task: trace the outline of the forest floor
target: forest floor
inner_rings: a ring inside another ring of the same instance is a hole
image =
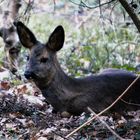
[[[69,118],[62,118],[59,113],[52,113],[52,107],[46,103],[40,92],[30,83],[22,83],[21,85],[15,86],[11,81],[5,80],[1,80],[0,83],[0,139],[5,140],[51,140],[98,140],[117,140],[116,136],[109,131],[104,124],[97,120],[92,121],[92,122],[70,137],[66,139],[65,136],[71,132],[76,128],[88,120],[92,115],[86,114],[84,113],[79,116],[72,116]],[[140,110],[136,111],[128,112],[123,116],[117,113],[111,114],[104,116],[99,117],[106,122],[110,127],[114,131],[121,137],[126,140],[131,139],[140,140]]]

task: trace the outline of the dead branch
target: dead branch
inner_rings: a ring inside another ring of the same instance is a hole
[[[89,6],[85,3],[82,1],[81,0],[80,4],[73,1],[74,0],[68,0],[74,4],[82,6],[87,8],[92,9],[98,8],[109,4],[113,2],[113,1],[117,1],[116,0],[112,0],[108,2],[103,3],[99,3],[99,5],[95,6]]]
[[[113,103],[102,111],[96,115],[90,118],[90,119],[80,126],[67,135],[66,138],[68,138],[78,131],[82,128],[84,127],[98,117],[102,114],[104,113],[114,106],[127,92],[137,81],[140,77],[140,75],[138,75],[134,80],[126,89]]]
[[[120,140],[125,140],[123,138],[119,136],[116,132],[112,130],[108,124],[102,119],[98,116],[97,118],[103,125],[107,127],[108,130]],[[94,115],[98,115],[89,107],[87,107],[88,111]]]
[[[140,32],[140,21],[138,17],[131,6],[130,6],[126,0],[119,0],[119,1],[129,15],[133,21],[139,32]]]
[[[135,106],[139,106],[140,108],[140,104],[137,104],[125,101],[125,100],[122,99],[120,100],[126,104]]]

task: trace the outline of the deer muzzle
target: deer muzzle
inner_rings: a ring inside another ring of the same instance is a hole
[[[25,71],[24,75],[26,79],[30,80],[31,79],[35,79],[37,77],[35,73],[31,71]]]

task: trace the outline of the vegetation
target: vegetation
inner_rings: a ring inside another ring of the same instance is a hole
[[[70,9],[72,4],[73,10],[71,13],[63,8],[61,10],[59,15],[57,15],[59,10],[52,15],[47,13],[43,13],[33,14],[30,19],[29,24],[40,40],[46,41],[50,33],[57,25],[61,24],[64,26],[66,35],[64,49],[60,53],[59,57],[62,64],[65,68],[67,72],[73,75],[77,75],[78,76],[95,72],[101,69],[109,67],[122,68],[134,71],[136,66],[139,62],[137,60],[139,57],[139,35],[134,25],[128,15],[126,15],[124,20],[122,13],[123,11],[120,5],[121,4],[117,4],[112,12],[110,7],[105,6],[102,11],[105,11],[101,15],[98,9],[93,10],[93,9],[89,10],[89,9],[77,6],[70,3],[63,3]],[[83,13],[80,13],[81,8]]]

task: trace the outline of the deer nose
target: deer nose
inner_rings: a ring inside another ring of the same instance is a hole
[[[25,71],[24,75],[26,79],[32,79],[33,78],[35,74],[31,71]]]
[[[7,38],[5,41],[5,43],[9,45],[10,46],[12,46],[13,42],[11,39]]]

